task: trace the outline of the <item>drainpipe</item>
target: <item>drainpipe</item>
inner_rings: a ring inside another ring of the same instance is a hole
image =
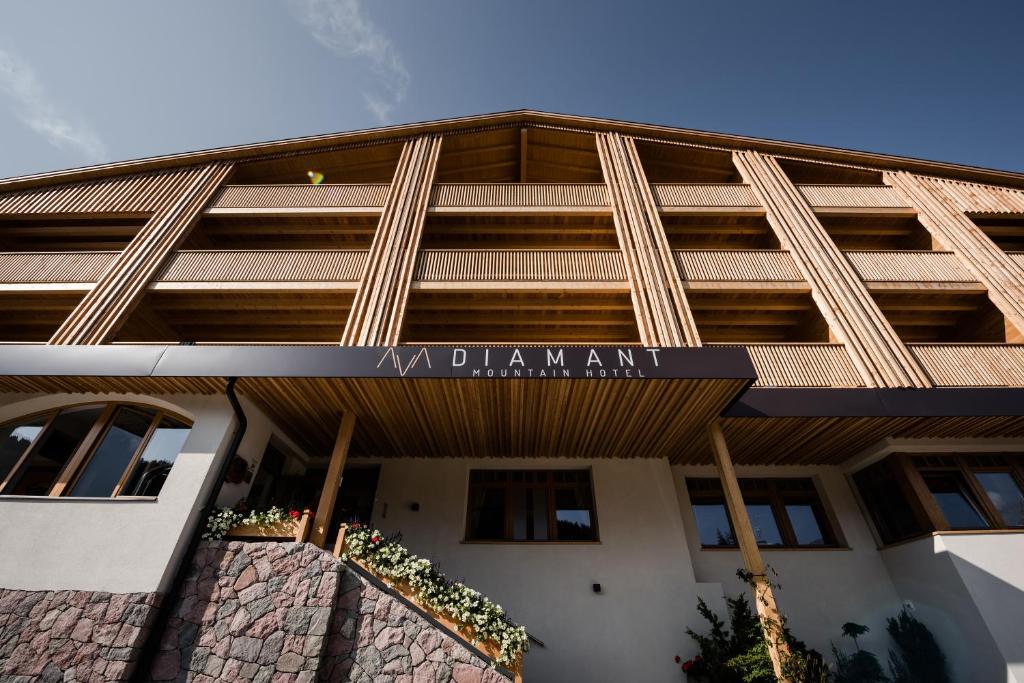
[[[235,392],[237,377],[230,377],[226,384],[225,393],[236,418],[236,426],[219,469],[201,510],[199,518],[192,531],[186,551],[181,556],[170,586],[156,615],[155,621],[143,646],[131,679],[140,682],[149,680],[149,673],[157,655],[160,642],[174,606],[177,602],[185,579],[189,572],[190,563],[195,554],[201,540],[206,520],[214,509],[230,464],[237,454],[237,450],[247,429],[247,419]]]

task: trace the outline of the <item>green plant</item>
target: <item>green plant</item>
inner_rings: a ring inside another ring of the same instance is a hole
[[[894,683],[915,683],[919,681],[927,681],[931,683],[946,683],[950,681],[946,657],[927,627],[904,608],[896,617],[887,619],[887,630],[897,648],[889,651],[889,665]]]
[[[476,591],[458,582],[451,581],[425,558],[420,558],[412,554],[399,543],[400,537],[395,536],[385,539],[380,532],[354,525],[346,533],[347,552],[341,558],[346,561],[350,558],[359,559],[376,573],[390,580],[407,584],[422,604],[446,616],[461,625],[471,627],[475,636],[474,643],[483,640],[494,642],[499,646],[498,664],[511,665],[528,649],[528,636],[525,628],[512,622],[501,607]]]
[[[300,517],[301,513],[296,510],[287,511],[276,506],[264,511],[246,511],[230,508],[218,508],[207,519],[206,528],[201,537],[205,540],[218,540],[222,538],[233,528],[237,526],[246,525],[265,527],[273,524]]]
[[[850,655],[845,654],[833,644],[832,649],[836,664],[834,678],[835,683],[882,683],[888,681],[881,664],[873,653],[861,650],[859,646],[858,637],[868,633],[870,629],[866,626],[847,621],[842,628],[843,636],[851,638],[854,642],[855,652]]]

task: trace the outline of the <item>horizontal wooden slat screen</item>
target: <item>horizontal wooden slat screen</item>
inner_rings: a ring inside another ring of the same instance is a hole
[[[231,185],[223,187],[211,203],[209,208],[347,208],[382,207],[389,187],[385,184],[310,185]]]
[[[154,281],[161,282],[249,282],[254,281],[271,282],[322,282],[357,281],[364,265],[367,252],[363,250],[314,251],[310,250],[280,251],[234,250],[230,251],[178,251]]]
[[[766,344],[744,345],[750,355],[757,372],[758,378],[753,386],[760,387],[859,387],[865,385],[842,344],[788,343],[784,344]],[[735,346],[730,344],[719,344],[725,346]]]
[[[936,386],[955,387],[976,386],[1024,386],[1024,345],[982,344],[910,344],[909,348],[931,377]]]
[[[930,181],[942,189],[946,195],[960,211],[971,213],[1024,213],[1024,191],[1020,190],[989,185],[934,178]]]
[[[776,250],[678,250],[674,252],[682,277],[689,281],[802,281],[802,277],[789,252]]]
[[[690,207],[756,207],[760,206],[756,198],[747,185],[735,184],[685,184],[651,183],[651,190],[659,208]]]
[[[814,208],[909,208],[909,204],[902,199],[891,187],[885,186],[811,185],[798,185],[797,188],[806,201]]]
[[[0,215],[78,214],[83,213],[107,214],[112,213],[143,214],[153,213],[165,205],[172,198],[182,191],[195,178],[195,167],[168,172],[125,177],[17,192],[0,194]]]
[[[606,188],[603,184],[543,184],[521,183],[492,183],[488,184],[437,184],[433,187],[430,205],[436,207],[609,207],[609,200]]]
[[[953,252],[889,251],[851,251],[843,253],[864,281],[873,282],[972,282],[976,281],[972,274],[960,264]]]
[[[616,250],[421,250],[419,256],[413,278],[420,281],[589,281],[594,282],[625,281],[625,274],[620,251]]]
[[[81,283],[96,282],[120,252],[112,251],[69,251],[67,252],[0,252],[0,283]]]

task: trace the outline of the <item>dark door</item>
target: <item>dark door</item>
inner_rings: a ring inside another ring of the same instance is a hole
[[[332,536],[335,535],[340,524],[357,522],[367,526],[371,524],[376,490],[380,471],[380,465],[354,465],[344,468],[342,484],[336,502],[330,526]]]

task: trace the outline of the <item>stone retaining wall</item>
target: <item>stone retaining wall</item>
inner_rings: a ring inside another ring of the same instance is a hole
[[[153,681],[256,681],[260,683],[310,683],[314,681],[355,681],[375,683],[418,683],[455,680],[461,683],[495,683],[508,680],[466,647],[379,584],[343,565],[330,554],[309,544],[265,542],[251,543],[235,542],[204,542],[197,553],[180,602],[174,608],[150,674]]]
[[[27,591],[0,589],[0,680],[16,683],[41,680],[48,683],[80,681],[85,682],[123,681],[129,678],[156,613],[158,595],[146,593],[120,594],[80,591]]]

